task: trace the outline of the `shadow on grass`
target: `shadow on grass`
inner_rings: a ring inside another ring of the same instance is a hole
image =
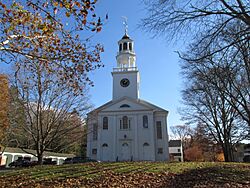
[[[239,167],[239,166],[226,166],[217,166],[215,167],[209,167],[205,168],[188,170],[180,174],[173,176],[170,180],[165,183],[163,187],[176,188],[203,187],[250,187],[250,167],[248,166]]]

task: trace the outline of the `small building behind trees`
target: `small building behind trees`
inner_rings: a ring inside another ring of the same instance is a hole
[[[3,166],[8,167],[8,165],[12,162],[21,158],[26,159],[32,161],[36,161],[38,160],[36,156],[35,158],[36,151],[35,150],[27,149],[25,151],[20,148],[6,147],[7,148],[2,148],[0,152],[2,153],[1,157],[0,158],[0,166]],[[58,153],[45,151],[44,154],[44,159],[48,159],[49,158],[54,161],[56,161],[57,166],[58,165],[63,164],[64,160],[67,158],[71,158],[75,156],[76,155],[72,154]]]
[[[185,161],[183,159],[183,149],[181,140],[170,140],[169,143],[169,150],[170,160],[173,161],[177,161],[181,162]]]

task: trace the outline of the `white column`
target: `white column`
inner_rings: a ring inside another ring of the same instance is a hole
[[[113,128],[112,131],[113,138],[113,142],[112,146],[113,144],[113,150],[112,148],[113,152],[113,161],[116,161],[116,157],[118,156],[118,150],[117,148],[119,143],[118,142],[117,135],[118,133],[119,119],[116,114],[114,117],[113,115],[112,128]]]
[[[134,160],[140,160],[139,157],[139,150],[138,146],[139,148],[138,135],[138,123],[139,125],[138,119],[138,115],[137,113],[134,117]]]
[[[163,145],[164,147],[165,155],[164,160],[169,160],[169,156],[168,145],[168,139],[167,124],[167,118],[165,115],[162,121],[163,123],[164,128],[163,126],[162,129],[162,130],[164,134],[163,137],[164,141]]]
[[[97,160],[101,160],[100,161],[102,160],[101,155],[101,149],[102,137],[101,132],[102,130],[101,121],[102,123],[101,118],[102,117],[98,116],[97,121],[97,128],[98,126],[97,131],[97,140],[96,142],[97,146],[96,144],[97,152]]]
[[[152,120],[151,118],[152,127],[151,134],[152,148],[153,156],[153,160],[156,161],[156,154],[157,150],[156,152],[157,146],[157,139],[155,135],[156,135],[156,126],[155,115],[153,111],[151,116]]]

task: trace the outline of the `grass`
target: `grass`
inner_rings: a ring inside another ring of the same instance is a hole
[[[171,181],[175,182],[175,185],[182,184],[183,179],[192,184],[197,178],[196,186],[198,182],[205,184],[212,181],[216,184],[222,184],[223,182],[240,183],[246,184],[250,187],[250,164],[236,163],[219,163],[203,162],[175,163],[153,162],[120,162],[116,163],[93,163],[61,165],[62,166],[38,166],[29,168],[15,169],[8,171],[0,172],[0,187],[3,187],[12,181],[21,184],[25,182],[33,183],[26,187],[40,183],[63,181],[67,181],[72,178],[80,180],[89,181],[87,179],[100,181],[100,177],[107,176],[108,172],[116,176],[140,173],[144,175],[148,173],[152,173],[155,175],[164,173],[173,174]]]

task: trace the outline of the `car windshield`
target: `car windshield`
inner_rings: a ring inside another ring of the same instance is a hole
[[[71,158],[66,158],[65,161],[69,161],[73,159]]]

